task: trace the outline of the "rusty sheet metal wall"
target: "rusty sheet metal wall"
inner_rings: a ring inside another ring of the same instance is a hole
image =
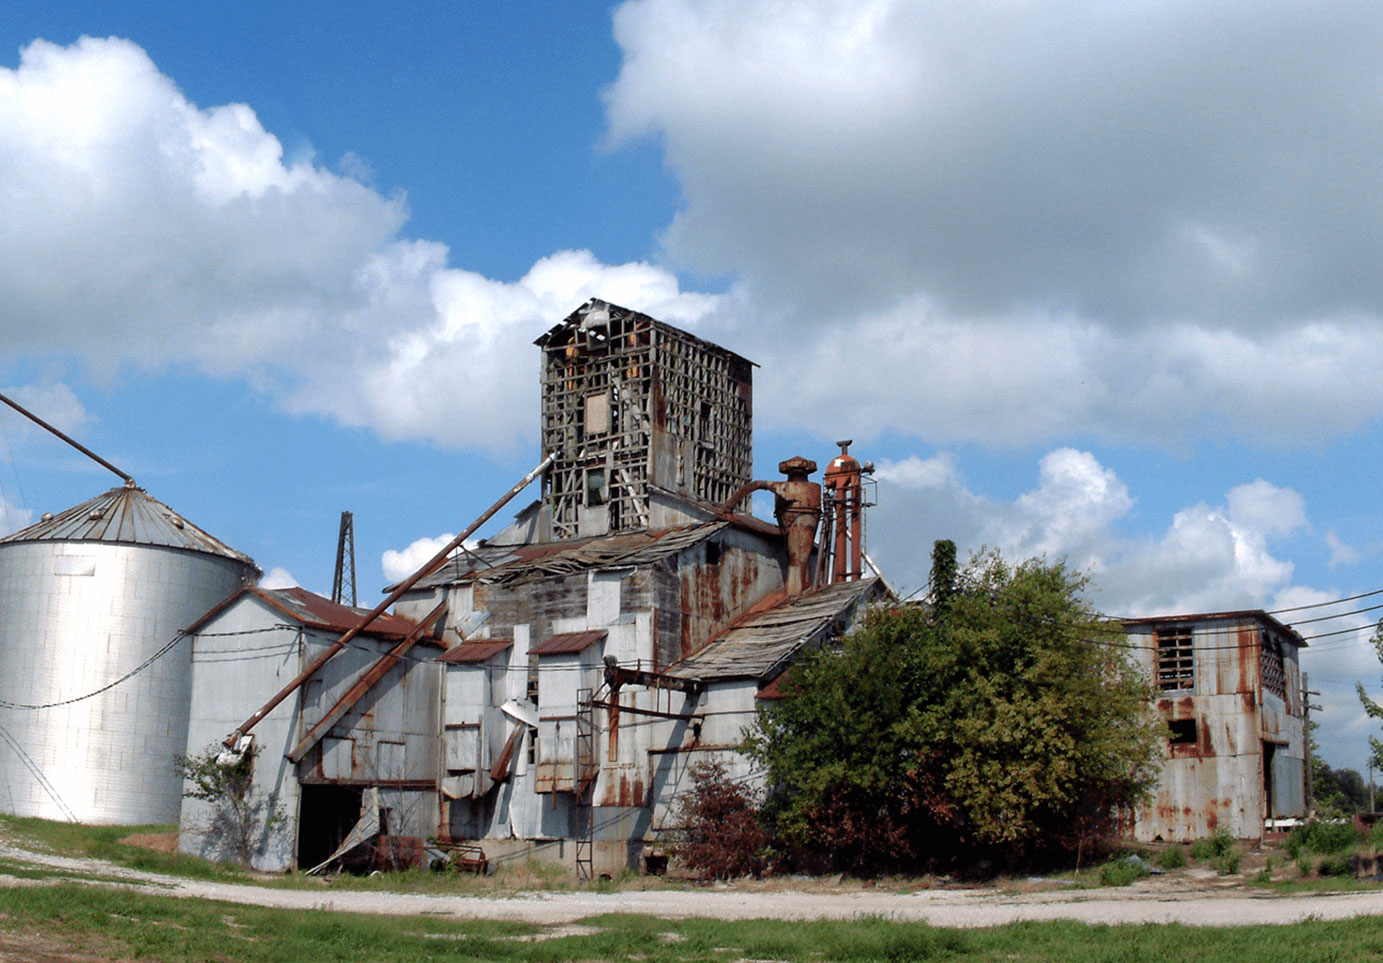
[[[516,583],[496,581],[451,589],[451,619],[475,621],[468,612],[488,615],[473,639],[513,637],[514,645],[485,666],[450,666],[444,722],[463,755],[472,752],[470,739],[481,739],[495,761],[501,743],[518,728],[523,729],[512,766],[488,793],[467,792],[462,770],[447,773],[449,830],[456,838],[544,841],[578,838],[585,821],[571,793],[578,689],[600,690],[603,657],[610,654],[622,665],[659,671],[681,656],[685,647],[700,646],[754,603],[782,589],[783,553],[776,537],[727,527],[679,551],[638,564],[610,566]],[[651,718],[628,709],[668,713],[707,712],[724,697],[705,693],[690,705],[682,692],[629,685],[618,692],[618,708],[600,708],[596,715],[597,776],[591,790],[596,864],[610,860],[613,868],[631,864],[652,830],[655,772],[667,768],[661,757],[698,740],[691,720]],[[752,717],[754,684],[745,680],[730,724],[706,715],[697,747],[707,746],[713,729],[725,747],[738,743],[740,727]],[[529,655],[531,648],[558,634],[602,629],[606,636],[575,655]],[[536,682],[538,723],[536,736],[493,708],[509,698],[526,699],[531,681]],[[683,765],[668,770],[679,774],[666,791],[680,792]],[[480,735],[464,735],[464,726],[481,726]],[[474,677],[487,672],[485,684]]]
[[[1192,623],[1194,682],[1191,688],[1163,692],[1154,705],[1171,725],[1173,734],[1164,748],[1165,760],[1154,798],[1136,814],[1133,833],[1138,840],[1191,841],[1223,829],[1241,838],[1258,838],[1263,832],[1263,820],[1271,816],[1294,815],[1304,811],[1303,773],[1304,735],[1299,703],[1299,676],[1295,646],[1284,645],[1283,671],[1287,697],[1263,691],[1260,638],[1265,627],[1243,616]],[[1139,657],[1151,677],[1156,664],[1156,631],[1152,625],[1129,627],[1130,637],[1140,643]]]
[[[678,593],[681,620],[677,639],[660,639],[658,655],[660,668],[689,655],[703,646],[754,603],[783,589],[786,563],[785,552],[777,540],[770,541],[757,534],[735,529],[725,529],[716,537],[682,552],[677,559]]]

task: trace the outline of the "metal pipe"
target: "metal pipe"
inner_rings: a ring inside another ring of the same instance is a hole
[[[426,630],[431,627],[448,607],[445,597],[417,626],[407,637],[381,658],[373,667],[366,671],[322,718],[310,728],[308,732],[286,756],[291,762],[298,763],[321,739],[376,683],[380,681],[421,638]]]
[[[552,452],[518,483],[413,574],[397,585],[389,595],[361,619],[359,623],[345,633],[226,738],[225,745],[233,745],[235,740],[249,732],[255,725],[363,631],[391,605],[419,581],[439,569],[450,554],[552,463],[556,456]]]
[[[123,479],[127,486],[134,487],[135,483],[133,477],[118,468],[86,447],[3,394],[0,394],[0,401],[7,405],[101,465]]]

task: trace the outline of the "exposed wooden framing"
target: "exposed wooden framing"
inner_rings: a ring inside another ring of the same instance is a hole
[[[554,536],[560,539],[600,533],[582,530],[582,513],[602,508],[611,533],[647,527],[649,482],[718,506],[752,476],[752,365],[741,357],[636,312],[593,301],[593,310],[606,312],[596,324],[572,319],[539,341],[543,348],[542,395],[542,446],[558,456],[544,478],[545,497],[551,506]]]

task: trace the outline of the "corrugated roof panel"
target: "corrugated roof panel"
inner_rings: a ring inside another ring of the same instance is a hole
[[[466,642],[454,646],[438,658],[439,662],[451,664],[465,664],[482,662],[509,649],[513,644],[512,639],[495,639]]]
[[[574,654],[582,652],[592,644],[604,640],[607,636],[607,630],[587,630],[578,632],[556,634],[529,649],[531,655],[539,655]]]
[[[416,589],[470,582],[514,584],[545,578],[577,574],[601,567],[647,564],[675,554],[710,537],[730,524],[723,520],[668,529],[641,531],[586,539],[521,545],[483,546],[460,553],[447,561],[439,571],[418,582]]]
[[[294,619],[309,627],[344,633],[355,627],[370,610],[364,608],[345,606],[299,587],[272,589],[253,588],[252,591]],[[401,616],[383,613],[370,623],[364,634],[401,638],[407,636],[417,628],[417,623]]]
[[[781,604],[746,618],[694,653],[669,667],[668,674],[686,678],[702,679],[761,678],[809,643],[822,641],[834,632],[848,628],[861,604],[882,596],[886,591],[880,579],[870,578],[833,584],[811,594],[785,598]]]
[[[0,544],[35,541],[81,541],[158,546],[228,557],[257,569],[251,557],[237,551],[185,519],[140,488],[121,485],[64,511],[45,517],[35,524],[0,539]]]

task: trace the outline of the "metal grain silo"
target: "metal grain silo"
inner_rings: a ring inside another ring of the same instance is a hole
[[[182,780],[174,774],[174,757],[185,750],[191,681],[190,642],[178,632],[259,573],[253,561],[190,523],[130,482],[0,540],[0,810],[15,814],[107,824],[168,823],[178,818]]]

